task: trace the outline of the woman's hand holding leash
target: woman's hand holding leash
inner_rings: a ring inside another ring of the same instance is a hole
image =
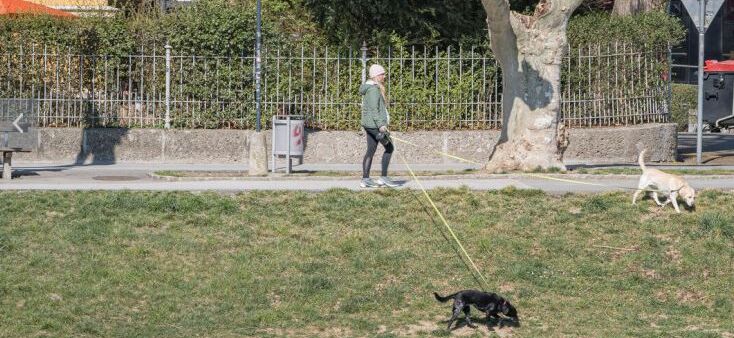
[[[390,134],[390,133],[386,126],[382,126],[379,128],[379,132],[376,136],[377,141],[384,145],[391,143]]]

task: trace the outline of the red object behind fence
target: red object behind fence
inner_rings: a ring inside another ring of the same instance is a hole
[[[22,0],[0,0],[0,15],[48,15],[60,17],[77,17],[73,14],[69,13],[49,7]]]
[[[734,60],[722,61],[721,62],[714,60],[705,60],[704,72],[734,72]]]

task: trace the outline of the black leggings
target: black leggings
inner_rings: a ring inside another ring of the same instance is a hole
[[[366,132],[367,146],[367,150],[363,160],[363,178],[368,178],[369,176],[373,157],[377,149],[378,140],[377,139],[377,134],[379,133],[379,129],[369,128],[364,128]],[[387,176],[388,167],[394,147],[391,141],[383,144],[385,151],[382,158],[381,176]]]

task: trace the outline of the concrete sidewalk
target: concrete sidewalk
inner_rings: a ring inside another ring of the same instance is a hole
[[[13,167],[17,176],[11,182],[0,182],[0,190],[133,190],[156,191],[210,191],[233,192],[252,190],[291,190],[322,191],[335,188],[341,188],[353,190],[365,190],[359,187],[360,176],[312,177],[294,177],[280,178],[276,175],[266,178],[213,179],[207,180],[180,180],[170,181],[154,178],[150,174],[156,171],[168,170],[219,171],[246,171],[246,165],[216,164],[193,165],[187,164],[143,164],[129,163],[102,165],[75,165],[53,164],[21,163]],[[630,191],[636,186],[637,178],[633,176],[567,175],[557,176],[566,179],[572,179],[603,186],[562,182],[518,174],[507,175],[473,175],[433,176],[422,178],[421,182],[427,189],[466,187],[473,190],[485,190],[500,189],[512,186],[522,189],[541,189],[549,193],[560,194],[570,192],[587,193],[609,191]],[[734,176],[699,176],[688,179],[695,189],[717,189],[730,190],[734,189]],[[296,171],[336,171],[359,172],[360,168],[358,164],[342,165],[308,164],[293,167]],[[474,169],[478,167],[458,164],[411,164],[412,169],[418,171],[449,171],[460,172],[467,169]],[[418,189],[419,185],[405,177],[399,177],[403,184],[401,188]],[[391,166],[391,171],[402,172],[407,168],[397,163]],[[700,168],[734,169],[734,166],[716,166]]]

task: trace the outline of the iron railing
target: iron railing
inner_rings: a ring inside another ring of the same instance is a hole
[[[255,124],[254,55],[201,56],[178,53],[170,46],[147,51],[142,48],[135,55],[82,55],[70,50],[38,45],[0,47],[0,101],[29,101],[40,126],[172,127],[177,128],[253,128]],[[485,47],[436,48],[340,49],[306,46],[295,49],[266,48],[263,54],[263,120],[279,113],[305,115],[309,127],[325,129],[353,129],[359,126],[361,98],[358,91],[368,64],[376,62],[384,65],[388,72],[387,91],[393,129],[489,129],[501,127],[502,115],[501,95],[502,89],[501,69]],[[576,127],[624,125],[667,121],[669,101],[668,58],[667,49],[617,44],[567,48],[562,67],[562,119],[566,125]]]

